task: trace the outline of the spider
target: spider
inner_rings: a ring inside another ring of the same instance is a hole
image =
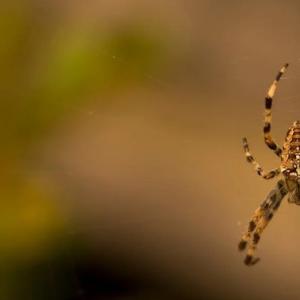
[[[259,257],[253,257],[263,231],[266,227],[279,207],[284,197],[288,194],[288,202],[300,205],[300,121],[295,121],[288,130],[286,136],[282,149],[273,139],[271,135],[271,114],[272,102],[278,83],[288,66],[286,63],[278,73],[267,93],[265,100],[264,127],[263,128],[265,144],[281,159],[281,163],[279,167],[268,172],[264,171],[252,155],[250,151],[247,139],[243,137],[243,148],[246,156],[246,160],[253,165],[258,175],[265,179],[271,179],[281,174],[283,178],[278,181],[275,187],[268,195],[261,205],[255,211],[249,222],[248,229],[243,235],[238,245],[239,251],[247,250],[244,262],[247,265],[254,265],[259,261]]]

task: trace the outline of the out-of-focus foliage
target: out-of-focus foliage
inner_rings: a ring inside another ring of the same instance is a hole
[[[143,29],[137,24],[123,24],[107,30],[93,27],[82,27],[66,21],[60,15],[59,4],[55,10],[51,10],[51,2],[43,4],[49,7],[49,15],[42,12],[35,1],[13,2],[1,4],[0,13],[0,34],[1,38],[0,57],[0,159],[1,163],[0,180],[0,268],[18,269],[19,261],[33,261],[43,253],[47,255],[52,251],[56,255],[55,245],[68,225],[58,205],[60,195],[52,190],[51,185],[46,185],[36,178],[32,178],[26,170],[28,166],[27,157],[31,155],[31,149],[53,129],[58,128],[65,117],[78,112],[82,106],[91,101],[106,103],[107,95],[144,78],[143,74],[154,71],[162,60],[164,50],[161,39],[152,32]],[[14,289],[17,279],[13,276],[6,276],[0,298],[12,299],[9,286]],[[31,156],[31,163],[35,163]]]
[[[27,6],[7,9],[0,12],[0,29],[3,46],[0,51],[0,61],[1,65],[0,76],[2,93],[0,127],[0,132],[5,141],[3,149],[8,148],[9,152],[22,151],[39,137],[43,137],[51,127],[58,125],[57,121],[67,114],[78,110],[80,106],[96,96],[99,101],[106,101],[103,94],[117,89],[132,82],[146,78],[145,74],[156,69],[162,58],[163,52],[162,42],[159,37],[136,26],[123,24],[108,31],[103,31],[99,28],[81,28],[72,24],[65,24],[55,25],[55,20],[49,20],[49,24],[37,17],[38,11],[34,14]]]

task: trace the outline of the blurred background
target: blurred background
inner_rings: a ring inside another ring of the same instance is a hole
[[[296,1],[259,1],[165,0],[157,1],[135,0],[43,0],[11,0],[0,3],[0,88],[1,92],[0,109],[0,299],[68,300],[127,299],[133,300],[206,299],[294,299],[300,296],[299,283],[300,208],[284,202],[264,234],[259,247],[260,263],[252,268],[245,267],[236,247],[251,215],[277,181],[265,181],[257,176],[250,165],[246,164],[241,145],[241,138],[247,135],[254,155],[267,170],[279,166],[278,158],[264,145],[262,135],[264,96],[275,75],[284,63],[290,62],[291,66],[280,84],[274,103],[273,137],[281,144],[288,128],[294,120],[300,119],[299,87],[300,77],[300,4]]]

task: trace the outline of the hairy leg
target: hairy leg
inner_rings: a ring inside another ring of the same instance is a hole
[[[247,139],[245,138],[243,138],[243,146],[247,161],[253,165],[255,170],[259,176],[263,177],[265,179],[271,179],[275,177],[281,173],[280,168],[274,169],[268,172],[264,171],[262,167],[260,166],[251,153],[249,149],[249,145]]]
[[[239,243],[239,250],[243,251],[248,247],[246,256],[244,261],[246,265],[253,265],[258,262],[259,258],[255,258],[254,254],[263,231],[266,227],[276,211],[279,207],[284,197],[288,192],[286,188],[285,184],[283,180],[279,180],[276,185],[275,189],[270,192],[266,199],[255,211],[249,223],[248,228],[246,232]]]
[[[273,139],[271,135],[271,124],[272,116],[271,111],[273,98],[277,87],[277,84],[282,76],[286,70],[289,64],[285,64],[281,69],[270,87],[267,93],[267,95],[265,99],[265,104],[264,125],[264,129],[263,127],[264,135],[264,139],[267,146],[274,151],[277,156],[281,156],[282,150],[278,145]]]

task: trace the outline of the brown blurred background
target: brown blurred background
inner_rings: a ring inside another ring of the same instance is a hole
[[[291,66],[281,83],[275,100],[273,133],[278,143],[282,143],[287,129],[294,120],[300,119],[299,87],[300,77],[300,4],[296,1],[269,1],[121,0],[11,1],[0,3],[0,90],[0,157],[1,161],[0,186],[0,299],[61,299],[65,300],[132,299],[292,299],[299,297],[300,243],[300,207],[284,203],[266,231],[259,246],[260,263],[252,268],[245,267],[237,250],[237,243],[251,215],[275,184],[261,179],[245,161],[240,139],[246,135],[256,158],[267,169],[279,166],[278,158],[263,144],[262,129],[263,101],[266,91],[280,67],[290,61]]]

